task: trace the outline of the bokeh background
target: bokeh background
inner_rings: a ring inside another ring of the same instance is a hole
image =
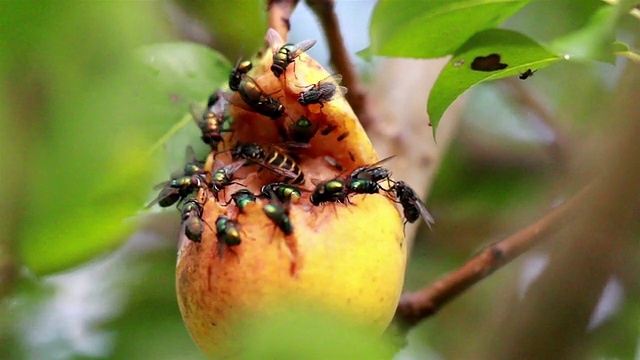
[[[182,165],[185,144],[190,143],[202,154],[206,149],[186,112],[191,102],[202,101],[226,79],[231,66],[239,56],[250,54],[260,46],[266,29],[266,5],[259,1],[182,1],[157,2],[80,2],[50,3],[4,2],[0,4],[0,187],[0,359],[204,359],[186,332],[176,303],[174,273],[180,216],[174,209],[144,210],[144,205],[156,195],[151,188]],[[427,204],[438,223],[433,231],[421,227],[417,234],[406,278],[406,290],[418,290],[461,265],[477,251],[525,226],[607,170],[607,165],[616,161],[604,148],[617,144],[629,119],[640,120],[627,104],[638,100],[638,84],[625,82],[637,66],[622,57],[612,64],[589,61],[562,62],[543,69],[525,82],[509,79],[479,85],[463,96],[446,139],[439,139],[441,162],[429,189]],[[504,347],[506,329],[513,329],[514,311],[526,311],[525,300],[545,292],[531,287],[550,264],[577,250],[568,239],[564,244],[545,243],[482,282],[409,333],[409,346],[396,355],[398,359],[465,359],[486,357]],[[581,326],[581,357],[636,359],[639,334],[638,267],[637,221],[616,224],[630,231],[623,237],[611,238],[623,249],[609,267],[591,269],[608,274],[606,284],[595,291]],[[602,2],[593,0],[534,1],[503,24],[544,43],[583,27]],[[338,1],[336,7],[348,49],[365,82],[373,82],[390,68],[380,58],[367,63],[354,54],[369,45],[368,28],[375,1]],[[308,53],[329,67],[326,41],[314,15],[302,1],[292,15],[290,40],[319,39]],[[639,47],[640,21],[629,16],[624,18],[616,31],[618,39]],[[389,92],[426,101],[428,93],[404,93],[401,84]],[[380,97],[375,101],[393,112],[395,97]],[[532,108],[532,102],[541,106],[548,117]],[[187,124],[172,131],[169,139],[162,139],[177,124]]]

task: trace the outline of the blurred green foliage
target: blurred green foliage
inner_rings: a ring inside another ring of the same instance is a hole
[[[0,5],[0,154],[1,191],[0,220],[0,312],[0,358],[10,359],[149,359],[204,359],[187,334],[176,303],[174,286],[175,242],[179,228],[179,216],[173,211],[142,216],[138,213],[154,195],[151,187],[184,162],[184,147],[190,143],[200,152],[206,150],[188,113],[189,104],[202,101],[227,78],[230,66],[241,53],[248,54],[260,47],[265,29],[265,3],[255,0],[238,2],[86,2],[52,3],[6,2]],[[442,163],[429,204],[439,222],[435,231],[420,233],[407,274],[407,289],[418,289],[460,265],[478,249],[518,229],[546,208],[556,195],[549,185],[558,172],[545,153],[547,146],[543,140],[523,144],[516,131],[535,132],[515,120],[506,104],[484,96],[496,88],[489,85],[472,90],[465,127]],[[546,43],[566,35],[572,48],[596,59],[612,49],[604,47],[623,32],[632,35],[622,40],[637,48],[638,22],[598,0],[579,1],[539,1],[494,2],[412,2],[406,9],[391,1],[381,1],[372,19],[372,54],[412,56],[440,56],[453,53],[478,31],[497,26],[521,8],[504,26]],[[524,266],[521,260],[477,286],[412,332],[408,352],[419,358],[470,358],[491,339],[490,335],[518,295],[519,271]],[[342,348],[333,358],[388,358],[392,348],[386,341],[372,341],[369,335],[334,322],[307,314],[256,324],[247,330],[248,358],[312,358],[332,350],[328,344]],[[549,106],[574,121],[565,125],[580,135],[591,116],[600,99],[617,80],[618,73],[612,65],[563,61],[543,70],[527,83]],[[638,336],[638,301],[626,301],[616,315],[590,335],[596,340],[586,349],[592,358],[633,356]],[[210,32],[215,50],[179,40],[173,6],[199,18],[194,22]],[[450,4],[464,4],[474,20],[451,8],[435,17],[423,9],[439,10]],[[61,270],[69,271],[46,277],[32,276]],[[637,293],[629,293],[630,300],[637,300]]]
[[[379,1],[374,12],[370,29],[371,46],[364,52],[370,55],[417,58],[434,58],[449,55],[455,51],[477,32],[496,27],[506,19],[530,2],[531,0],[494,1],[480,0],[422,0],[406,2],[394,0]]]

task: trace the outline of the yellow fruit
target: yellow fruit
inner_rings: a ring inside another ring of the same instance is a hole
[[[306,176],[301,201],[291,204],[289,216],[294,230],[288,237],[263,213],[262,206],[268,203],[264,198],[249,204],[242,212],[232,203],[227,205],[229,194],[242,187],[235,184],[224,189],[218,201],[206,191],[201,190],[199,197],[207,197],[202,219],[212,227],[205,226],[201,244],[182,238],[179,251],[176,276],[179,305],[186,325],[193,339],[207,355],[214,359],[236,356],[241,352],[242,338],[239,325],[245,320],[284,311],[286,305],[307,306],[319,312],[338,315],[346,320],[365,325],[381,334],[388,325],[395,311],[403,284],[406,259],[402,218],[395,204],[386,193],[349,196],[351,204],[331,203],[316,206],[310,205],[309,196],[315,187],[312,181],[343,179],[355,168],[376,162],[378,158],[368,138],[348,104],[342,97],[321,105],[300,106],[297,94],[330,75],[319,64],[305,54],[300,55],[295,62],[287,67],[285,74],[278,79],[270,71],[273,53],[267,51],[263,58],[254,61],[254,69],[250,74],[265,92],[279,99],[288,113],[276,120],[233,106],[231,112],[234,119],[234,133],[227,137],[226,147],[234,146],[234,142],[283,143],[281,132],[302,116],[308,118],[318,130],[310,142],[310,148],[299,150],[299,164]],[[218,217],[223,214],[238,222],[242,244],[232,247],[218,244],[214,225]],[[263,184],[278,179],[267,170],[257,173],[258,166],[251,166],[238,171],[238,181],[257,194]],[[325,160],[326,155],[333,158],[345,169],[339,172]],[[215,157],[226,165],[232,161],[228,152]],[[214,161],[211,155],[206,167],[211,170]]]

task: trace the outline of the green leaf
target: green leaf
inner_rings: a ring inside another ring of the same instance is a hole
[[[172,3],[180,7],[195,19],[184,19],[191,34],[207,43],[214,43],[217,49],[235,62],[236,57],[243,55],[247,57],[264,46],[264,38],[267,28],[267,21],[266,2],[262,0],[220,1],[188,0],[177,0]],[[199,25],[201,29],[195,30]]]
[[[155,56],[149,65],[142,66],[135,58],[135,49],[161,38],[154,30],[161,27],[151,18],[157,13],[156,2],[121,3],[117,2],[88,3],[84,2],[52,3],[36,6],[23,2],[6,3],[0,15],[0,31],[4,34],[0,40],[0,93],[12,95],[1,99],[4,114],[14,123],[13,151],[22,153],[14,158],[17,166],[11,172],[20,176],[20,190],[3,194],[7,204],[14,204],[12,220],[21,261],[37,274],[45,274],[73,267],[122,244],[136,227],[135,215],[150,199],[151,190],[161,157],[150,157],[148,152],[152,145],[188,111],[188,101],[203,100],[228,74],[229,65],[213,52],[205,49],[193,50],[191,45],[177,44],[144,48],[137,56],[151,53]],[[188,140],[200,142],[197,127],[190,126],[195,135]],[[184,145],[177,156],[184,160]]]
[[[628,58],[637,64],[640,64],[640,54],[637,53],[632,51],[631,50],[627,44],[622,42],[615,42],[612,47],[612,50],[615,55],[627,57]]]
[[[65,269],[78,264],[121,244],[132,230],[134,222],[129,220],[143,204],[149,177],[155,166],[143,155],[152,141],[145,129],[154,119],[147,116],[144,108],[135,107],[136,93],[148,90],[132,70],[131,52],[145,40],[153,39],[152,4],[96,3],[49,3],[36,7],[29,3],[13,2],[5,4],[0,15],[3,39],[0,43],[0,80],[5,92],[12,96],[2,104],[19,129],[15,143],[25,145],[13,151],[26,152],[26,158],[15,171],[21,176],[21,192],[3,194],[10,201],[18,199],[16,224],[21,261],[38,275]]]
[[[503,78],[524,72],[528,69],[535,70],[545,67],[561,58],[533,40],[515,31],[496,29],[492,29],[478,33],[460,48],[445,67],[436,81],[429,96],[427,109],[434,132],[434,138],[441,118],[445,111],[457,97],[473,86],[481,82]],[[476,57],[485,57],[491,54],[500,54],[500,62],[508,65],[505,69],[490,72],[473,70],[471,65]]]
[[[572,59],[597,60],[610,63],[614,62],[615,58],[611,50],[611,45],[615,40],[615,35],[614,31],[615,27],[617,10],[615,7],[608,6],[604,6],[597,11],[593,15],[586,26],[579,30],[557,39],[552,42],[551,46],[555,51],[569,55]]]
[[[397,57],[422,58],[433,58],[445,56],[452,53],[476,33],[483,30],[495,27],[531,1],[529,0],[416,0],[411,1],[383,0],[378,3],[373,14],[370,29],[371,46],[363,52],[367,55],[377,55]]]
[[[199,138],[199,129],[195,126],[188,107],[195,102],[204,105],[208,96],[226,85],[231,68],[230,62],[219,53],[207,47],[192,43],[166,43],[144,46],[138,50],[137,54],[144,67],[143,72],[144,81],[151,85],[152,91],[140,95],[142,106],[148,109],[150,115],[157,119],[151,131],[157,140],[150,149],[149,153],[153,153],[163,146],[169,159],[170,168],[184,163],[184,150],[187,145],[194,145],[204,150],[205,146],[199,141],[193,141]]]

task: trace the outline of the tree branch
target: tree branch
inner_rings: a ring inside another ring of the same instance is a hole
[[[396,319],[406,330],[420,321],[436,313],[439,309],[478,282],[541,242],[561,229],[572,219],[573,210],[583,202],[590,187],[586,187],[573,198],[552,210],[542,218],[509,237],[487,247],[461,267],[423,290],[413,293],[405,293],[402,297],[396,313]]]
[[[268,19],[269,27],[275,29],[286,42],[290,30],[290,18],[299,0],[267,0],[268,10]]]
[[[350,59],[341,33],[338,19],[335,10],[335,0],[306,0],[306,2],[316,15],[321,23],[328,45],[330,52],[330,61],[338,73],[342,74],[343,80],[343,84],[349,89],[346,97],[364,128],[367,129],[374,124],[378,123],[376,114],[371,109],[369,105],[369,97],[367,91],[361,82],[354,66]]]

